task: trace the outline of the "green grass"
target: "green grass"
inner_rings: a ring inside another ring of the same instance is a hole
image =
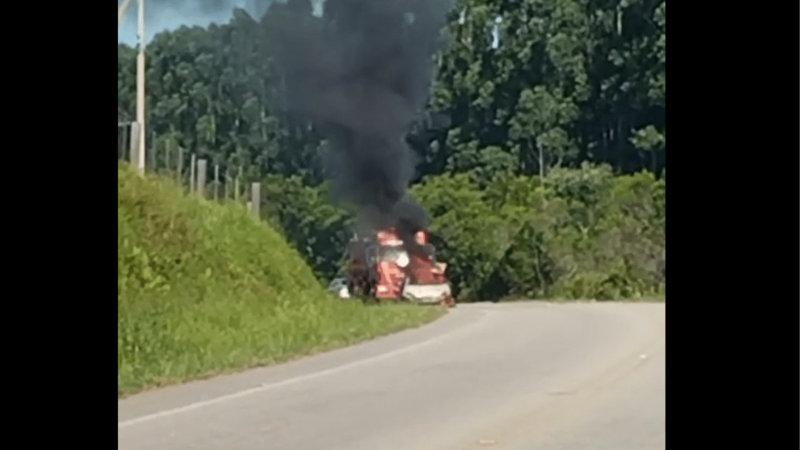
[[[288,360],[295,357],[342,346],[430,322],[443,314],[445,309],[404,304],[368,306],[358,301],[338,299],[326,292],[296,251],[289,246],[278,232],[248,214],[243,206],[232,203],[223,205],[185,194],[172,181],[154,177],[141,178],[123,162],[118,168],[118,396],[123,397],[145,389]]]

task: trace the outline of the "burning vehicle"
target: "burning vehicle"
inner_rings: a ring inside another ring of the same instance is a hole
[[[435,258],[435,249],[428,241],[428,233],[424,230],[417,231],[414,237],[416,245],[410,251],[399,237],[395,228],[379,230],[374,235],[362,236],[357,235],[349,242],[346,252],[347,262],[345,276],[337,281],[337,292],[342,297],[357,296],[368,297],[384,300],[406,300],[420,303],[443,304],[452,308],[455,304],[450,285],[445,274],[446,264],[438,263]]]

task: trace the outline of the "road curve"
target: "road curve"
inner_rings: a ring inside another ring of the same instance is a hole
[[[484,448],[511,450],[645,450],[665,448],[665,303],[562,303],[529,302],[502,304],[462,304],[432,324],[358,345],[280,365],[143,393],[118,402],[118,441],[120,450],[172,450],[183,449],[260,450],[464,450]]]

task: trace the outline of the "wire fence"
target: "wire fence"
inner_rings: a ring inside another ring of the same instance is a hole
[[[260,216],[261,194],[261,182],[249,182],[241,166],[235,167],[232,171],[230,166],[224,167],[207,159],[198,157],[195,152],[188,152],[177,144],[176,140],[165,137],[160,138],[153,132],[145,133],[145,172],[171,178],[188,193],[198,193],[206,198],[221,202],[233,201],[247,206],[256,216]],[[139,167],[138,148],[138,126],[137,122],[118,121],[118,160],[130,162],[134,167]]]

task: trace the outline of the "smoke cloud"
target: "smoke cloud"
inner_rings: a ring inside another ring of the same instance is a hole
[[[286,22],[276,30],[277,60],[284,73],[288,107],[309,117],[326,136],[329,146],[326,168],[331,178],[333,199],[356,209],[362,229],[372,230],[395,226],[409,250],[417,250],[412,233],[429,225],[429,217],[422,207],[407,197],[407,189],[415,173],[416,157],[405,141],[405,135],[427,100],[434,66],[433,58],[440,41],[440,34],[450,7],[450,0],[327,0],[323,5],[323,19],[306,16],[303,20]],[[304,6],[309,0],[289,0],[287,8]]]

